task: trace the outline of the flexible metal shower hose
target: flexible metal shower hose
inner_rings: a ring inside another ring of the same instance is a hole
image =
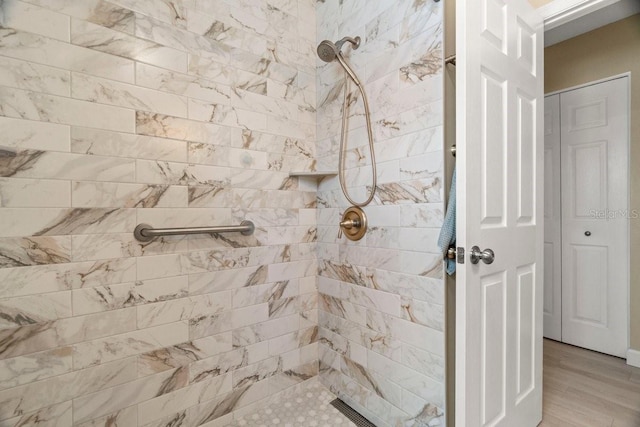
[[[348,92],[349,74],[345,71],[345,77],[342,124],[339,159],[339,180],[342,191],[346,199],[354,206],[363,207],[369,204],[373,199],[375,194],[377,183],[376,161],[375,157],[373,135],[370,116],[370,112],[368,100],[362,84],[358,81],[354,80],[362,96],[365,110],[365,115],[371,161],[372,179],[372,187],[368,198],[363,202],[357,202],[352,199],[349,194],[345,182],[345,165],[346,149],[348,109]],[[338,58],[341,62],[345,61],[345,64],[341,64],[346,68],[346,62],[343,56],[339,52]]]

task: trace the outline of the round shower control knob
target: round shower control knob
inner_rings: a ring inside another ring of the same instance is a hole
[[[339,225],[340,229],[338,237],[340,238],[343,234],[350,240],[355,241],[360,240],[365,235],[367,228],[367,218],[365,213],[360,207],[352,206],[345,211],[342,217],[342,220]]]

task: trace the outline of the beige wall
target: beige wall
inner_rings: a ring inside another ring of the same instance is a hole
[[[640,116],[640,13],[617,22],[545,49],[545,89],[547,93],[631,71],[631,136],[630,147],[631,201],[630,208],[640,210],[640,121],[636,118]],[[640,263],[634,262],[640,255],[640,219],[632,219],[630,224],[631,240],[631,330],[631,348],[640,349]]]

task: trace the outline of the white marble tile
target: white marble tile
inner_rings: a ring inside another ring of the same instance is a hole
[[[66,181],[54,180],[20,179],[14,178],[0,178],[0,207],[9,208],[61,208],[71,205],[71,192],[70,183]]]
[[[221,334],[210,336],[200,339],[181,343],[142,354],[138,356],[138,376],[143,377],[172,369],[190,365],[200,360],[209,359],[213,356],[232,351],[231,332],[226,332]]]
[[[150,242],[138,242],[130,231],[129,233],[94,234],[72,236],[73,247],[72,254],[72,260],[77,261],[100,260],[118,258],[126,258],[140,256],[158,255],[188,251],[188,242],[185,236],[168,236],[157,239]]]
[[[225,291],[185,298],[151,304],[147,304],[138,308],[138,323],[139,327],[148,327],[178,321],[187,320],[195,322],[201,317],[214,315],[220,313],[231,310],[232,306],[232,296],[230,291]],[[186,277],[182,277],[180,281],[186,283]]]
[[[183,387],[186,385],[188,376],[186,370],[182,369],[176,369],[133,381],[128,383],[93,393],[74,400],[74,422],[81,422],[93,419],[143,401],[147,400]]]
[[[274,282],[304,277],[310,275],[309,272],[314,275],[316,271],[315,266],[316,268],[315,260],[309,260],[307,261],[298,261],[294,262],[273,264],[269,265],[269,270],[267,278],[270,282]]]
[[[43,424],[49,425],[53,427],[64,427],[72,424],[72,401],[68,401],[62,403],[39,409],[14,418],[3,421],[3,424],[14,426],[24,425]]]
[[[294,122],[274,116],[268,116],[268,118],[266,130],[271,133],[276,133],[299,139],[314,140],[316,137],[316,126],[300,122]],[[257,127],[250,127],[250,129],[261,130]]]
[[[122,409],[83,423],[75,423],[79,427],[94,427],[105,426],[111,423],[115,423],[118,425],[132,426],[137,424],[137,406],[130,406],[130,407]]]
[[[444,413],[443,409],[406,390],[403,390],[402,403],[402,407],[410,416],[412,422],[415,421],[427,426],[438,426],[443,424],[444,417]]]
[[[102,208],[90,209],[79,208],[75,209],[47,208],[5,208],[0,211],[0,237],[83,234],[106,232],[130,232],[135,226],[135,211],[131,209],[106,209]]]
[[[445,360],[442,356],[437,356],[432,353],[418,349],[409,345],[403,344],[402,351],[402,364],[424,374],[440,382],[444,383],[445,379]]]
[[[270,97],[236,88],[231,94],[231,105],[235,108],[249,110],[294,121],[299,121],[299,109],[297,105],[275,97]]]
[[[317,327],[310,328],[297,331],[277,337],[269,341],[269,354],[272,356],[281,354],[310,344],[316,341],[318,333]]]
[[[425,129],[442,125],[442,101],[436,101],[434,102],[381,119],[374,117],[375,123],[374,127],[375,131],[374,138],[378,141],[382,141],[387,139],[412,133]]]
[[[407,228],[403,227],[399,229],[399,236],[403,249],[410,251],[426,252],[439,254],[441,252],[437,245],[437,241],[439,236],[440,230],[437,228]]]
[[[151,111],[181,117],[187,117],[187,99],[183,97],[110,80],[90,76],[85,74],[73,73],[71,82],[71,96],[74,98],[94,102],[146,111]]]
[[[70,96],[70,72],[51,67],[5,57],[0,57],[0,85],[39,92],[47,93],[55,95],[66,96]]]
[[[432,227],[437,228],[441,227],[444,217],[444,208],[442,203],[434,203],[430,204],[400,205],[400,216],[401,220],[400,225],[404,227]]]
[[[188,207],[188,188],[184,186],[177,186],[157,184],[136,184],[82,181],[71,183],[72,206],[80,208],[92,208],[96,207],[105,208],[123,207],[128,208],[141,207],[145,208],[158,207]]]
[[[25,384],[68,373],[72,370],[72,352],[70,347],[63,347],[8,359],[0,361],[0,390],[16,387]]]
[[[442,357],[444,354],[444,336],[442,332],[428,327],[421,327],[420,325],[401,319],[391,318],[390,328],[393,335],[403,342]]]
[[[214,104],[203,101],[193,99],[189,99],[189,119],[205,122],[211,122],[219,125],[230,126],[244,129],[261,130],[267,130],[267,114],[252,111],[247,109],[236,108],[228,105],[220,104]]]
[[[288,298],[299,294],[299,289],[298,282],[294,280],[285,281],[261,285],[256,285],[249,288],[241,288],[233,292],[233,308],[244,307],[273,301],[284,298]]]
[[[401,257],[399,269],[394,271],[403,272],[412,275],[418,275],[431,278],[441,279],[443,270],[442,255],[439,251],[436,253],[431,253],[408,251],[401,251]]]
[[[0,419],[6,419],[14,416],[44,408],[56,403],[68,401],[72,399],[101,389],[115,386],[130,381],[135,378],[135,360],[127,359],[83,370],[76,371],[30,384],[23,385],[18,388],[0,391]]]
[[[210,56],[203,52],[198,53],[200,54],[190,53],[188,57],[188,73],[193,75],[211,80],[224,85],[231,85],[234,80],[231,70],[233,69],[226,67],[227,59],[222,55],[212,55]]]
[[[129,59],[107,54],[94,50],[69,44],[35,34],[7,29],[1,29],[0,34],[2,41],[0,48],[0,55],[74,71],[82,72],[98,76],[126,82],[134,82],[134,62]]]
[[[262,304],[249,307],[234,309],[236,310],[210,315],[204,315],[190,320],[189,325],[189,336],[195,339],[247,326],[265,321],[269,318],[269,309],[268,304]]]
[[[134,259],[120,259],[115,260],[79,263],[35,266],[25,270],[21,267],[0,269],[0,295],[5,298],[68,290],[76,288],[89,287],[134,281],[136,277],[136,264]]]
[[[210,123],[205,123],[169,116],[142,112],[138,112],[136,116],[136,133],[145,135],[169,138],[222,145],[229,144],[232,134],[232,130],[224,126],[220,126]]]
[[[267,49],[267,39],[250,31],[246,31],[236,22],[223,15],[208,15],[201,12],[192,10],[188,15],[188,22],[187,29],[191,32],[195,33],[228,46],[242,49],[258,55],[263,54]]]
[[[231,171],[229,168],[203,165],[144,160],[136,160],[136,178],[137,182],[148,184],[198,185],[210,185],[223,186],[228,183]]]
[[[188,337],[188,325],[183,321],[144,329],[90,341],[85,341],[73,346],[74,364],[74,369],[80,369],[94,365],[128,357],[187,341]]]
[[[229,53],[229,49],[223,45],[215,41],[195,33],[184,30],[178,27],[169,25],[152,17],[139,14],[136,14],[136,23],[135,34],[137,38],[149,40],[162,45],[178,50],[197,53],[204,52],[210,56],[214,56],[224,61],[228,60]]]
[[[188,148],[189,162],[192,163],[239,168],[256,169],[266,170],[271,168],[268,154],[262,152],[250,150],[240,149],[204,143],[197,143],[193,142],[188,144]]]
[[[4,135],[2,144],[3,148],[46,150],[47,151],[70,151],[70,133],[69,126],[36,121],[16,119],[5,117],[0,117],[0,131]]]
[[[73,127],[71,133],[71,151],[76,153],[131,158],[183,162],[187,161],[187,146],[185,142],[171,139],[105,131],[96,129]]]
[[[147,63],[180,72],[185,72],[187,68],[187,54],[167,46],[148,41],[81,20],[71,19],[71,42],[75,45],[81,46],[102,52]],[[94,75],[101,75],[97,73],[87,73]]]
[[[196,76],[178,73],[161,68],[145,64],[136,64],[136,84],[141,86],[166,92],[172,93],[219,104],[230,103],[231,88],[227,85],[222,84]]]
[[[142,305],[184,297],[187,295],[188,282],[186,276],[177,278],[159,279],[84,289],[73,290],[73,305],[74,315],[78,315]],[[138,327],[143,328],[149,326],[138,322]]]
[[[56,12],[75,17],[84,20],[109,28],[127,33],[132,34],[134,25],[132,11],[118,6],[105,0],[86,0],[82,2],[76,2],[72,0],[27,0],[28,3],[40,6]]]
[[[167,255],[161,255],[145,257],[135,259],[137,266],[137,276],[138,280],[144,280],[178,276],[185,273],[186,269],[183,265],[181,254],[169,254]]]
[[[405,40],[388,54],[372,60],[368,65],[368,71],[365,79],[370,82],[393,71],[399,70],[404,66],[408,64],[417,64],[419,60],[424,61],[421,65],[426,68],[430,66],[430,62],[432,61],[441,63],[442,59],[440,54],[426,56],[426,53],[432,50],[436,50],[441,51],[441,47],[442,27],[436,21],[435,24],[422,31],[409,40]],[[434,74],[441,72],[441,64],[431,72]],[[408,31],[402,35],[409,36]]]
[[[240,188],[245,188],[267,190],[275,190],[284,189],[289,181],[288,173],[281,172],[263,171],[247,169],[240,170],[234,169],[230,182],[233,187]]]
[[[73,367],[88,371],[126,360],[135,360],[135,369],[121,365],[129,375],[88,389],[80,383],[76,394],[65,385],[54,399],[29,398],[18,406],[8,403],[12,418],[32,410],[49,420],[44,408],[65,404],[74,424],[86,426],[114,422],[125,425],[162,425],[177,416],[186,425],[223,425],[238,410],[247,410],[272,394],[317,374],[317,325],[320,318],[316,288],[316,192],[287,176],[290,169],[316,167],[315,3],[311,0],[228,1],[101,0],[29,0],[25,2],[71,18],[71,45],[24,31],[2,33],[1,57],[44,65],[58,69],[59,82],[41,81],[47,69],[35,66],[27,83],[6,75],[9,102],[2,102],[30,120],[0,119],[8,127],[21,124],[8,147],[36,150],[72,152],[77,162],[58,161],[58,167],[39,159],[8,182],[26,184],[29,175],[45,202],[2,194],[3,206],[26,209],[0,211],[0,235],[9,228],[18,240],[31,233],[58,243],[60,250],[47,249],[42,257],[11,239],[5,241],[18,262],[62,261],[58,264],[0,268],[0,295],[18,298],[59,294],[72,295],[75,318],[51,320],[52,328],[20,327],[20,336],[33,333],[34,338],[24,339],[5,355],[15,355],[53,345],[73,345]],[[235,223],[249,217],[259,226],[255,236],[169,238],[145,245],[134,241],[130,233],[137,222],[148,222],[157,227]],[[351,343],[346,355],[364,366],[365,340],[379,338],[365,329],[365,309],[343,299],[343,305],[327,302],[326,309],[349,318],[338,326]],[[399,269],[380,250],[367,262],[364,246],[343,255],[337,245],[323,254],[344,261],[352,256],[366,275],[366,265]],[[24,373],[25,386],[66,376],[63,366],[43,365],[43,372]],[[364,3],[341,6],[341,19],[360,28],[382,8],[370,6],[364,22],[351,17]],[[410,200],[429,183],[421,181],[398,198],[396,188],[387,189],[381,200]],[[62,76],[72,71],[72,96],[91,102],[60,101],[54,95],[65,95]],[[136,111],[135,128],[103,107],[117,106]],[[135,176],[114,174],[112,165],[134,161]],[[17,99],[21,89],[48,94],[35,102]],[[431,288],[421,294],[413,283],[399,289],[406,294],[435,297]],[[417,83],[413,104],[432,95],[428,88]],[[401,27],[408,41],[416,35],[419,19]],[[390,176],[397,163],[381,169],[383,184],[394,182]],[[321,196],[324,203],[339,197],[337,182],[332,182],[332,197]],[[389,110],[398,115],[404,111],[391,99]],[[36,110],[52,102],[47,118]],[[413,142],[404,142],[403,149],[420,151]],[[60,182],[59,197],[46,197]],[[394,152],[388,162],[398,162],[404,154]],[[435,321],[422,310],[418,320]],[[38,120],[52,120],[50,125],[31,125]],[[373,306],[390,310],[374,297]],[[407,115],[407,135],[411,134],[411,116]],[[37,389],[17,389],[19,395]]]
[[[110,335],[128,332],[135,329],[135,309],[126,309],[71,318],[61,319],[44,323],[36,323],[15,328],[0,330],[0,341],[2,345],[0,356],[5,359],[54,348]],[[10,342],[12,346],[6,345]]]
[[[132,159],[128,159],[57,152],[47,152],[36,150],[26,150],[14,152],[6,152],[0,158],[0,175],[18,178],[85,180],[125,182],[133,182],[135,178],[135,163]]]
[[[167,416],[171,415],[184,409],[214,398],[217,396],[231,392],[233,388],[231,378],[231,374],[226,374],[193,384],[176,391],[144,402],[139,405],[139,423],[143,425]]]
[[[88,102],[16,89],[0,87],[0,98],[2,102],[1,115],[9,117],[80,126],[117,131],[133,132],[135,128],[135,111],[127,109]]]
[[[442,407],[444,403],[444,385],[401,365],[374,352],[370,351],[368,355],[368,362],[371,369],[381,374],[385,374],[396,383],[404,385],[403,387],[421,397],[429,402],[432,402],[438,406]]]
[[[194,295],[244,287],[248,287],[267,283],[267,277],[268,267],[266,266],[256,266],[244,268],[239,268],[189,275],[189,290],[190,294]]]
[[[0,300],[0,329],[11,329],[17,327],[58,320],[64,318],[71,317],[71,296],[69,292],[57,292],[45,294],[6,299]]]
[[[57,236],[55,237],[6,238],[0,239],[0,268],[18,267],[38,265],[54,264],[65,263],[71,261],[71,238],[68,236]]]
[[[65,15],[47,10],[38,6],[21,1],[15,0],[8,0],[3,3],[2,14],[2,26],[5,28],[12,28],[33,33],[67,42],[70,40],[69,28],[70,24],[70,18]]]
[[[190,3],[184,0],[178,1],[174,0],[166,2],[161,0],[113,0],[112,3],[120,6],[152,17],[166,23],[182,28],[186,27],[186,7]]]

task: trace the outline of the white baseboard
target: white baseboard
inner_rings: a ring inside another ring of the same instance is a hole
[[[639,350],[629,349],[627,352],[627,363],[628,365],[640,368],[640,352]]]

